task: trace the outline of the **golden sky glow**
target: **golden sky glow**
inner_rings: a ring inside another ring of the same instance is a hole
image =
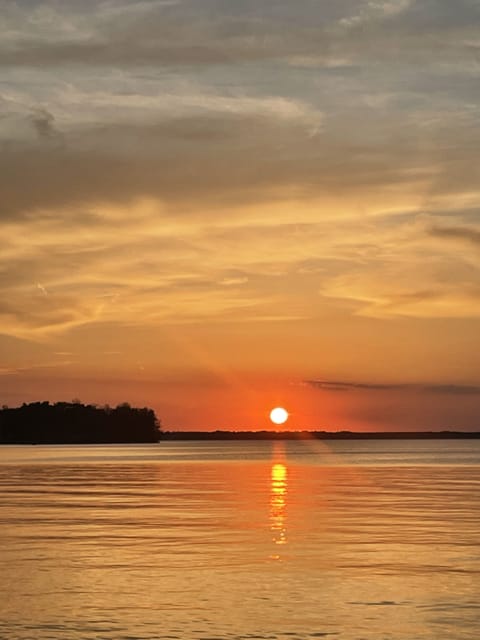
[[[288,405],[291,428],[348,429],[472,429],[480,426],[480,357],[477,347],[480,313],[479,64],[479,7],[466,0],[313,1],[129,0],[91,2],[22,0],[1,3],[0,52],[0,178],[2,250],[0,260],[0,401],[11,405],[42,399],[151,405],[169,429],[269,428],[268,408]]]

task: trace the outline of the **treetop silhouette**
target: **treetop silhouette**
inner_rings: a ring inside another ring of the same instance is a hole
[[[153,410],[146,408],[133,408],[127,403],[123,403],[114,408],[107,406],[86,405],[77,400],[70,402],[59,402],[51,405],[48,401],[25,404],[16,408],[3,407],[0,411],[0,443],[7,444],[37,443],[44,444],[129,443],[158,442],[161,434],[160,424]]]

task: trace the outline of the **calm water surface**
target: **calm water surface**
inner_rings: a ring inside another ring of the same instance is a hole
[[[480,440],[414,440],[410,441],[170,442],[145,446],[0,446],[0,636],[1,640],[93,639],[138,640],[315,639],[475,639],[480,637]]]

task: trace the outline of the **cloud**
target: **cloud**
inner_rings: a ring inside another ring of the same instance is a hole
[[[381,319],[417,318],[421,319],[438,318],[476,318],[480,316],[480,289],[479,285],[480,265],[475,255],[455,250],[453,240],[472,243],[475,239],[473,228],[444,226],[440,232],[432,231],[432,220],[444,217],[445,221],[463,218],[461,198],[457,212],[443,214],[441,207],[442,197],[432,206],[428,215],[420,213],[413,215],[385,216],[382,223],[383,233],[376,232],[377,243],[382,243],[382,250],[372,253],[354,269],[349,269],[325,279],[320,288],[320,295],[348,302],[356,315]],[[468,207],[465,211],[467,218],[471,216]],[[438,207],[439,213],[435,217],[434,212]]]
[[[50,139],[59,135],[58,132],[55,128],[55,117],[45,109],[41,108],[37,108],[31,115],[31,120],[34,128],[39,137]]]
[[[339,21],[340,25],[348,28],[355,27],[377,21],[392,18],[407,11],[413,3],[413,0],[391,0],[383,2],[375,2],[359,3],[359,12],[350,14],[349,16],[343,18]]]
[[[356,308],[356,315],[380,319],[407,318],[430,319],[435,318],[480,318],[480,288],[475,284],[466,283],[454,284],[433,289],[418,290],[414,288],[408,292],[398,292],[394,283],[386,285],[384,291],[375,291],[366,281],[361,292],[353,292],[348,283],[342,293],[333,284],[331,288],[323,291],[323,295],[351,301]],[[353,281],[354,277],[345,278],[345,282]]]
[[[106,202],[117,202],[151,196],[163,201],[205,202],[225,199],[241,201],[261,197],[261,190],[270,191],[269,198],[280,182],[298,182],[300,170],[294,164],[302,153],[313,154],[315,146],[310,133],[321,122],[321,115],[297,102],[280,99],[235,99],[197,97],[197,105],[179,99],[169,111],[181,111],[183,105],[198,115],[159,116],[154,122],[140,122],[141,111],[131,123],[99,123],[79,131],[62,134],[63,143],[61,147],[22,140],[17,143],[10,139],[1,156],[0,189],[2,193],[2,217],[44,209],[53,209]],[[49,139],[55,135],[51,119],[47,119],[42,112],[42,117],[35,120],[35,126],[42,139]],[[28,185],[28,189],[21,188],[20,182]]]
[[[438,384],[436,385],[427,385],[423,388],[426,392],[443,394],[462,395],[475,395],[480,394],[480,387],[473,385],[466,385],[446,384],[442,385]]]
[[[303,40],[285,32],[283,28],[291,13],[283,2],[273,2],[271,7],[261,10],[247,2],[238,2],[234,8],[227,3],[210,0],[200,3],[191,0],[179,3],[133,3],[120,2],[115,4],[97,3],[96,12],[88,12],[72,3],[65,3],[55,11],[47,4],[22,10],[21,4],[7,9],[5,35],[1,60],[4,65],[50,65],[61,66],[66,64],[101,65],[144,65],[157,64],[197,66],[259,60],[278,55],[285,46],[298,52],[306,49]],[[323,24],[322,14],[314,10],[311,1],[303,2],[303,10],[318,23]],[[313,29],[302,19],[308,40],[312,41]]]
[[[150,201],[102,211],[111,223],[95,226],[93,245],[90,221],[74,218],[63,220],[38,216],[12,225],[10,235],[15,239],[0,266],[0,286],[3,302],[0,306],[0,330],[6,334],[37,339],[61,333],[86,324],[110,323],[156,327],[160,324],[200,322],[243,322],[288,321],[304,316],[304,309],[284,303],[286,292],[272,291],[271,282],[285,272],[295,255],[282,255],[281,249],[288,240],[288,232],[279,234],[272,225],[264,227],[269,235],[255,233],[250,227],[235,226],[232,230],[221,220],[193,225],[190,217],[176,221],[158,215],[158,203]],[[27,228],[29,233],[17,233]]]
[[[237,0],[234,4],[217,0],[172,2],[46,2],[4,3],[5,17],[0,47],[3,69],[0,105],[0,179],[3,256],[0,262],[0,296],[5,302],[0,330],[15,335],[41,335],[104,322],[149,324],[210,319],[299,318],[322,316],[323,309],[342,309],[343,313],[381,318],[466,318],[480,315],[476,265],[451,254],[444,240],[478,242],[474,231],[467,233],[458,220],[480,202],[478,162],[479,130],[475,106],[480,98],[473,57],[476,10],[468,1],[456,4],[455,13],[443,2],[339,0],[335,3]],[[436,222],[449,203],[452,214]]]
[[[355,391],[368,391],[379,392],[398,391],[439,394],[452,395],[480,395],[480,386],[472,385],[444,384],[395,383],[391,384],[383,384],[330,380],[305,380],[304,384],[323,391],[342,391],[346,392]]]
[[[429,229],[429,233],[434,237],[442,239],[464,242],[472,245],[476,247],[480,246],[480,230],[472,227],[456,226],[434,226]]]
[[[79,3],[65,2],[60,5],[47,2],[22,4],[5,2],[4,29],[0,61],[2,65],[52,66],[79,65],[98,66],[132,66],[139,65],[201,66],[250,63],[297,57],[314,57],[325,62],[343,57],[358,61],[371,60],[388,59],[429,61],[435,47],[443,58],[455,59],[474,46],[476,26],[479,20],[478,6],[466,0],[455,2],[455,9],[443,2],[414,2],[407,0],[372,2],[368,0],[338,0],[334,3],[319,3],[312,0],[300,0],[293,5],[285,0],[272,0],[259,6],[248,0],[239,0],[233,4],[211,0],[185,0],[181,2],[97,2],[94,11]],[[471,34],[472,43],[468,45],[467,34]]]
[[[402,390],[409,387],[409,385],[401,384],[377,384],[353,382],[322,380],[305,380],[304,384],[321,390],[330,391],[342,391],[365,390],[369,391]]]
[[[2,61],[8,67],[3,91],[6,107],[2,173],[3,215],[103,202],[122,202],[147,196],[208,206],[282,198],[288,190],[311,196],[355,194],[357,211],[380,192],[397,198],[400,192],[428,198],[477,188],[479,172],[474,161],[479,142],[475,106],[480,96],[474,76],[462,72],[469,55],[458,32],[464,30],[466,38],[478,12],[468,3],[460,3],[450,31],[451,11],[442,3],[383,2],[349,1],[326,3],[302,0],[301,5],[275,0],[259,7],[246,0],[237,3],[188,1],[95,3],[96,11],[89,11],[80,3],[6,3]],[[460,69],[448,71],[442,66],[448,43],[459,50]],[[429,18],[443,47],[427,41],[416,20]],[[324,73],[313,67],[300,73],[286,62],[299,59],[323,61]],[[35,129],[36,138],[30,140],[19,124],[22,119]],[[16,184],[20,174],[29,188],[23,194]],[[420,66],[417,47],[432,66]],[[62,136],[62,150],[50,143]],[[192,71],[193,64],[206,69]],[[359,15],[366,24],[357,25]]]
[[[74,363],[74,361],[69,359],[70,360],[59,360],[40,363],[32,363],[20,366],[4,367],[0,367],[0,377],[9,376],[14,376],[32,373],[44,370],[52,370],[64,367],[68,367]],[[72,355],[70,354],[57,354],[60,355]]]
[[[139,113],[131,123],[104,122],[62,133],[62,147],[22,142],[16,145],[11,139],[1,156],[0,188],[3,196],[3,215],[107,202],[111,203],[145,197],[155,197],[164,202],[189,202],[197,208],[202,205],[229,204],[284,198],[288,192],[307,198],[333,197],[346,202],[353,195],[357,209],[378,201],[418,199],[433,187],[439,168],[418,146],[418,140],[412,136],[398,140],[394,145],[372,145],[370,135],[374,135],[375,125],[371,115],[366,114],[362,132],[357,131],[357,123],[347,119],[343,124],[330,120],[327,127],[321,114],[297,101],[240,99],[235,107],[234,99],[199,103],[197,115],[163,116],[152,122],[151,115],[142,123]],[[389,134],[397,141],[403,121],[389,123]],[[453,149],[441,162],[455,164],[462,151]],[[451,178],[447,188],[452,192],[464,187],[465,178],[461,175],[459,187]],[[445,137],[455,137],[454,127]],[[19,188],[19,179],[30,188]],[[414,167],[410,162],[413,154],[416,158]],[[444,186],[434,187],[440,194]]]
[[[9,335],[21,337],[40,337],[51,332],[63,331],[95,320],[98,315],[100,308],[100,304],[91,305],[70,295],[60,294],[54,295],[50,293],[47,298],[40,290],[36,296],[28,295],[28,291],[19,291],[15,297],[10,300],[4,300],[0,305],[0,332]]]

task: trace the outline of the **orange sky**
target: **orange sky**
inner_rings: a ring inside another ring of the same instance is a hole
[[[412,0],[320,2],[275,0],[266,3],[202,1],[90,2],[23,0],[6,5],[0,40],[0,173],[2,252],[0,259],[0,402],[11,405],[45,399],[117,404],[123,401],[153,407],[167,429],[267,428],[269,408],[284,404],[291,413],[288,428],[384,430],[433,429],[477,429],[480,425],[480,358],[477,348],[480,308],[480,231],[478,66],[475,54],[480,15],[473,3],[417,3]]]

